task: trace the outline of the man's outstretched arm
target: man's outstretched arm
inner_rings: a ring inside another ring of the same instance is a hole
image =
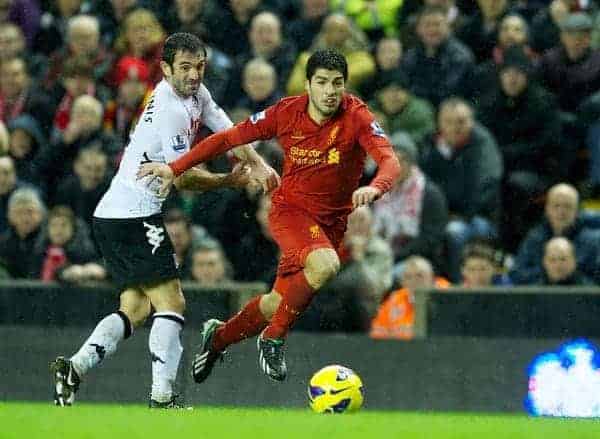
[[[195,167],[188,170],[174,180],[174,186],[179,190],[188,190],[201,192],[223,187],[236,188],[244,188],[249,182],[250,167],[243,163],[238,163],[233,169],[231,173],[213,173],[202,167]]]

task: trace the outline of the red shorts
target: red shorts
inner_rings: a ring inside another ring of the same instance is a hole
[[[285,206],[273,204],[269,216],[269,226],[272,236],[281,250],[281,254],[277,274],[283,276],[295,273],[303,269],[307,255],[313,250],[321,248],[331,248],[340,253],[347,222],[347,216],[338,217],[331,225],[326,225],[317,221],[304,210],[291,206]]]

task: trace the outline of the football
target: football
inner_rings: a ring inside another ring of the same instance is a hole
[[[341,413],[355,411],[359,409],[363,403],[364,395],[363,384],[359,376],[352,370],[346,367],[338,365],[331,365],[323,368],[316,372],[310,380],[308,388],[309,403],[312,410],[318,413]]]

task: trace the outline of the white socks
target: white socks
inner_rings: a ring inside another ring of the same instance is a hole
[[[176,380],[177,372],[183,349],[179,336],[184,324],[184,317],[174,312],[159,312],[154,314],[153,319],[154,319],[149,338],[149,347],[152,360],[152,385],[151,398],[158,402],[167,402],[172,398],[173,392],[173,384]]]
[[[102,321],[100,321],[90,336],[84,343],[76,354],[71,359],[76,372],[81,377],[87,373],[89,369],[93,368],[105,358],[111,355],[116,351],[118,343],[123,339],[129,337],[132,331],[131,323],[126,315],[119,311],[106,316]]]

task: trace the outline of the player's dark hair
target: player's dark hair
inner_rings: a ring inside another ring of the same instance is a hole
[[[175,33],[169,36],[164,42],[161,60],[172,66],[177,52],[179,51],[192,53],[194,54],[200,51],[202,51],[205,57],[207,55],[206,48],[201,39],[195,35],[190,33],[181,32],[179,33]]]
[[[341,53],[334,49],[322,49],[314,52],[308,59],[306,67],[306,79],[310,80],[318,68],[340,72],[343,76],[344,80],[347,80],[348,74],[348,68],[346,58]]]

